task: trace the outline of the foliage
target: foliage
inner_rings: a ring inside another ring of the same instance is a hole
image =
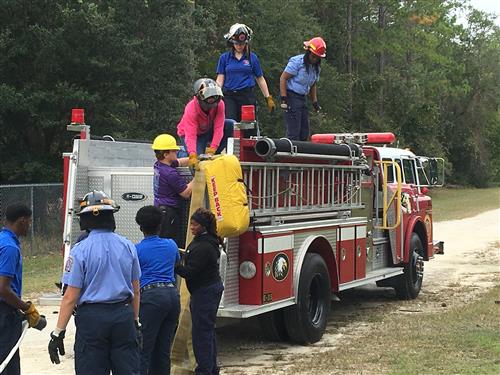
[[[192,92],[192,81],[199,76],[214,77],[218,56],[227,48],[222,36],[234,22],[245,22],[255,31],[251,49],[258,54],[272,95],[279,96],[279,77],[289,57],[302,53],[302,41],[321,34],[328,43],[327,58],[323,61],[318,93],[323,112],[311,115],[312,132],[391,131],[396,133],[400,146],[411,147],[416,153],[445,157],[451,167],[451,182],[481,186],[500,180],[500,32],[490,16],[468,7],[467,0],[409,0],[401,1],[305,0],[285,2],[269,0],[244,1],[240,0],[134,0],[52,1],[4,0],[0,11],[0,182],[40,182],[61,180],[61,152],[69,150],[71,137],[64,129],[72,107],[83,107],[94,134],[111,134],[116,138],[151,139],[160,132],[175,133],[177,123]],[[267,114],[263,96],[258,93],[259,106],[258,117],[265,135],[283,137],[284,127],[281,113]],[[456,23],[456,15],[460,10],[468,15],[467,27]]]

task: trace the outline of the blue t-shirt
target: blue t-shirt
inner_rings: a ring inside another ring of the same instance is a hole
[[[71,250],[65,266],[63,277],[63,283],[81,289],[78,305],[85,303],[111,303],[123,301],[133,297],[132,281],[139,280],[141,275],[140,267],[135,248],[132,242],[125,238],[108,230],[94,229],[85,240],[76,244]]]
[[[175,282],[174,268],[176,263],[180,258],[177,245],[173,240],[159,237],[158,235],[145,237],[136,247],[142,274],[141,275],[140,284],[141,288],[151,283],[164,282]]]
[[[9,229],[4,227],[0,232],[0,276],[4,276],[10,278],[11,282],[10,286],[14,293],[21,299],[22,287],[22,257],[20,249],[20,243],[15,233]],[[3,300],[1,297],[0,301]]]
[[[220,56],[216,70],[216,73],[224,75],[224,80],[223,89],[230,91],[238,91],[255,86],[255,77],[261,77],[263,74],[258,57],[252,51],[250,54],[250,62],[245,53],[240,60],[237,59],[232,51],[228,51]]]
[[[179,165],[177,160],[170,165],[165,164],[158,161],[154,164],[153,193],[154,191],[154,205],[159,206],[163,205],[173,207],[178,207],[180,204],[181,198],[179,194],[187,188],[186,180],[180,174],[176,169]]]
[[[310,88],[317,82],[319,81],[319,75],[320,71],[316,72],[315,66],[310,65],[308,71],[304,62],[304,54],[300,54],[302,55],[297,55],[290,58],[286,67],[285,68],[285,72],[289,73],[292,77],[286,81],[287,89],[301,95],[305,95],[309,93]]]

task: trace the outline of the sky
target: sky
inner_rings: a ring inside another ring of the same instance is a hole
[[[497,17],[495,21],[496,25],[500,26],[500,0],[470,0],[470,4],[475,8],[489,13],[494,13]]]

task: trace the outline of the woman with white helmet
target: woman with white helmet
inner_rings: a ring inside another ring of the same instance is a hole
[[[230,27],[229,32],[223,36],[230,47],[230,51],[223,53],[219,59],[216,71],[217,75],[216,82],[223,88],[224,96],[226,118],[230,118],[236,121],[241,121],[241,105],[256,105],[256,100],[254,89],[256,82],[266,100],[269,111],[273,112],[275,108],[275,104],[273,98],[269,93],[268,86],[263,74],[259,59],[255,53],[251,52],[249,44],[253,34],[252,30],[244,24],[236,23]],[[247,136],[252,134],[244,134]]]

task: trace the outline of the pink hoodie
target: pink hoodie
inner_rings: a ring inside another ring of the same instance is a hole
[[[183,116],[177,126],[177,134],[180,136],[184,136],[188,154],[196,153],[197,135],[207,133],[213,126],[213,136],[210,146],[215,149],[218,148],[223,135],[225,116],[225,106],[223,101],[221,100],[216,108],[210,109],[208,115],[202,110],[196,97],[192,97],[194,98],[186,104]]]

